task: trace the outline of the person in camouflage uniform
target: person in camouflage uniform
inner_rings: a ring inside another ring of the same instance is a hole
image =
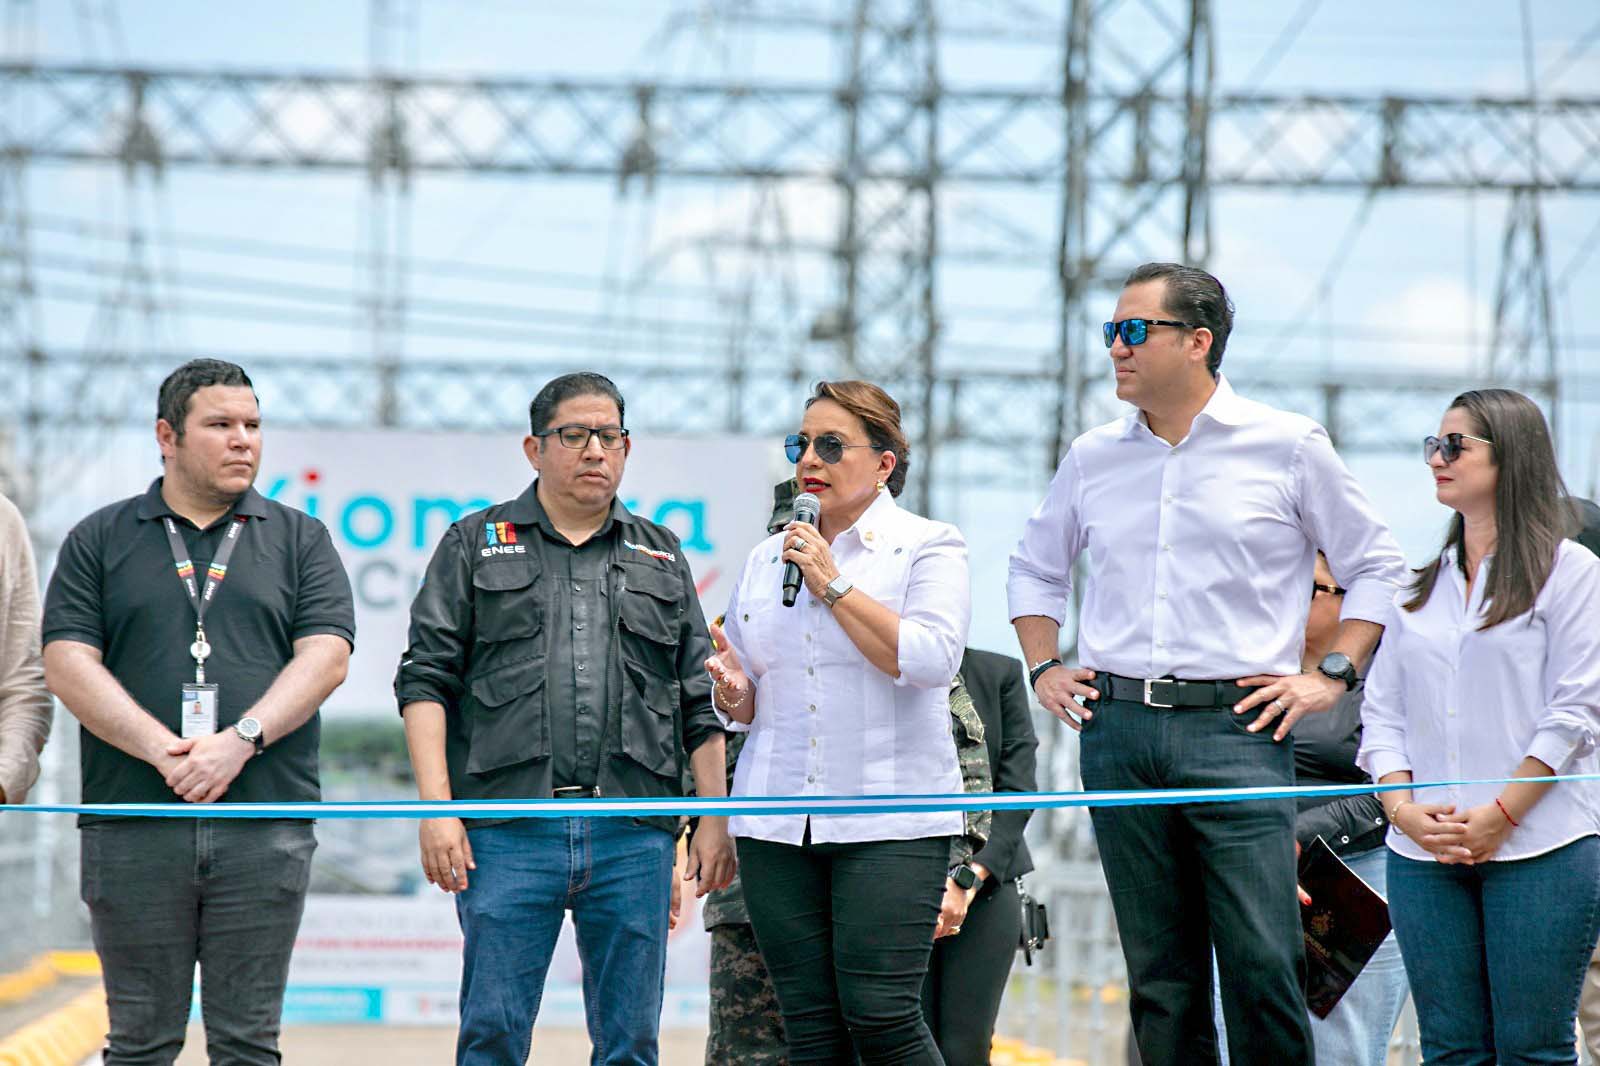
[[[952,730],[961,770],[964,792],[993,792],[992,777],[983,724],[961,675],[957,674],[952,685],[949,698]],[[988,838],[992,815],[988,810],[966,811],[966,832],[964,836],[952,837],[950,867],[966,863],[982,848]]]
[[[757,945],[745,906],[741,881],[737,876],[729,886],[708,894],[703,911],[705,926],[711,935],[709,1031],[706,1046],[706,1066],[787,1066],[787,1050],[783,1023],[776,995]],[[747,735],[741,732],[728,734],[729,780]]]
[[[709,1030],[706,1046],[705,1066],[787,1066],[787,1047],[782,1018],[776,995],[753,933],[743,897],[741,881],[737,876],[729,886],[708,894],[703,912],[705,926],[711,935]],[[992,792],[992,780],[982,722],[958,674],[950,690],[951,722],[966,792]],[[967,836],[952,838],[951,866],[967,860],[986,843],[991,814],[987,811],[967,813]],[[793,500],[799,487],[793,479],[774,487],[775,508],[769,523],[769,532],[781,529],[792,519]],[[728,735],[726,759],[729,788],[747,733],[739,732]]]

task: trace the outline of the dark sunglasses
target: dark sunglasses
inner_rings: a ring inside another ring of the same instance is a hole
[[[1147,340],[1149,326],[1169,326],[1189,329],[1198,328],[1191,324],[1181,321],[1132,318],[1117,322],[1103,322],[1103,334],[1105,346],[1110,349],[1119,333],[1126,345],[1131,346],[1142,345]]]
[[[602,449],[610,451],[621,449],[629,434],[628,430],[618,427],[605,427],[595,428],[574,424],[569,424],[552,428],[535,436],[543,438],[555,435],[564,447],[575,450],[581,450],[587,447],[591,436],[598,438]]]
[[[1446,464],[1452,463],[1463,453],[1463,440],[1471,440],[1486,444],[1493,444],[1489,440],[1468,434],[1456,432],[1446,434],[1442,437],[1428,436],[1423,439],[1424,462],[1429,462],[1436,454],[1441,455]]]
[[[838,464],[842,459],[846,448],[874,448],[873,444],[847,444],[835,434],[824,433],[813,440],[804,434],[791,434],[784,439],[784,452],[790,463],[798,463],[809,447],[813,448],[818,458],[828,465]]]
[[[1348,591],[1340,586],[1313,582],[1313,599],[1317,593],[1320,592],[1335,596],[1343,596]]]

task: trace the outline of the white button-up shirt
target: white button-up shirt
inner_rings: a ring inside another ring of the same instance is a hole
[[[1337,582],[1347,589],[1341,617],[1385,623],[1406,566],[1396,542],[1315,421],[1239,397],[1224,378],[1177,446],[1152,434],[1139,411],[1079,436],[1073,443],[1010,560],[1009,614],[1064,619],[1075,560],[1085,557],[1087,578],[1079,625],[1080,664],[1129,677],[1229,680],[1251,675],[1299,673],[1317,549],[1324,551]]]
[[[1367,682],[1358,764],[1377,780],[1390,773],[1409,769],[1417,782],[1510,778],[1526,755],[1536,757],[1560,774],[1596,774],[1596,737],[1600,730],[1600,559],[1570,540],[1561,544],[1554,567],[1530,612],[1481,631],[1491,555],[1483,560],[1469,598],[1454,548],[1446,551],[1430,600],[1414,613],[1397,606],[1410,594],[1401,594]],[[1600,831],[1600,802],[1594,782],[1564,782],[1553,785],[1511,832],[1493,860],[1530,858]],[[1454,804],[1458,812],[1495,801],[1504,784],[1415,788],[1417,802]],[[1388,846],[1403,856],[1426,861],[1434,856],[1392,828]]]
[[[966,543],[957,528],[901,510],[888,492],[881,492],[856,523],[835,538],[830,548],[839,569],[858,589],[899,615],[897,679],[868,663],[827,607],[802,587],[793,609],[781,605],[783,533],[767,538],[750,553],[730,601],[724,629],[755,685],[755,713],[737,765],[732,793],[736,796],[840,796],[960,793],[963,787],[950,726],[949,689],[961,663],[971,615]],[[809,817],[814,842],[853,842],[961,834],[965,820],[959,811]],[[731,834],[793,844],[802,842],[808,815],[733,816]],[[746,728],[723,717],[732,730]]]

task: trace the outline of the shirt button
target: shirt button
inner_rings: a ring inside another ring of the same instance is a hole
[[[1158,647],[1163,648],[1167,647],[1167,643],[1163,640],[1159,640],[1156,642]]]
[[[585,627],[585,623],[581,622],[577,623],[575,628],[582,631]]]
[[[807,671],[808,676],[814,676],[814,668],[808,666]]]
[[[1168,599],[1168,593],[1164,590],[1158,592],[1158,597],[1162,600]]]
[[[816,599],[811,600],[809,605],[814,608],[820,605]]]
[[[816,738],[810,738],[810,746],[814,748],[817,747],[818,742]]]
[[[806,634],[805,638],[809,643],[813,638],[811,634]]]
[[[1174,501],[1175,497],[1170,494],[1164,495],[1164,503],[1170,504]]]
[[[1171,543],[1164,543],[1162,546],[1162,551],[1167,552],[1173,551]]]
[[[816,778],[812,775],[808,775],[806,779],[808,783],[814,783]]]
[[[577,666],[577,670],[584,671],[586,668],[585,664],[579,663]]]
[[[809,711],[813,713],[817,712],[817,707],[814,703],[809,706]]]
[[[573,592],[582,592],[582,586],[574,583],[573,588]]]

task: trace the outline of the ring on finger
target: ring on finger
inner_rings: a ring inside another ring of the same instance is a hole
[[[1287,705],[1280,699],[1276,699],[1269,705],[1274,708],[1281,714],[1286,713],[1288,709]]]
[[[803,538],[797,536],[790,541],[790,549],[797,551],[802,551],[806,550],[806,543]]]

